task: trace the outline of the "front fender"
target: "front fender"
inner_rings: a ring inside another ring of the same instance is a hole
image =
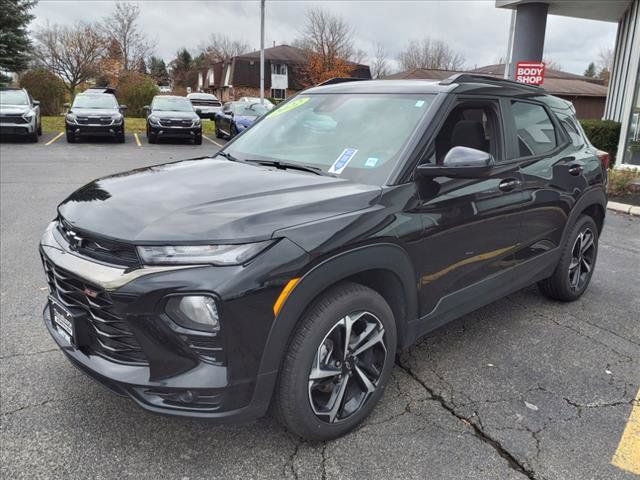
[[[285,301],[276,318],[269,333],[261,362],[260,373],[266,373],[278,370],[290,338],[306,309],[316,297],[329,287],[351,276],[371,270],[385,270],[394,274],[402,286],[406,301],[404,318],[397,319],[398,335],[401,345],[405,345],[408,332],[407,325],[408,321],[417,318],[418,301],[417,297],[416,278],[412,263],[404,249],[395,243],[379,243],[381,244],[366,245],[336,254],[312,267],[303,275]]]

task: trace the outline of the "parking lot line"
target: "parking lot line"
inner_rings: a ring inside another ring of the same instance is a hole
[[[57,140],[64,135],[64,132],[61,132],[53,138],[48,142],[45,144],[46,146],[50,145],[56,141]]]
[[[134,133],[134,137],[136,142],[139,147],[143,146],[142,145],[139,138],[137,133]]]
[[[635,474],[640,475],[640,389],[636,395],[635,404],[633,407],[621,439],[618,446],[611,463],[615,466],[621,469]]]
[[[207,136],[203,134],[202,136],[207,140],[212,143],[222,148],[223,146],[223,145],[213,140]]]

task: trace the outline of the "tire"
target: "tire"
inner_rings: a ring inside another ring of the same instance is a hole
[[[37,133],[40,137],[42,134],[42,125],[43,124],[39,123],[37,129]]]
[[[216,138],[221,139],[223,137],[222,133],[219,129],[216,123],[215,128],[215,134]]]
[[[201,145],[202,143],[202,134],[201,134],[194,136],[194,144],[197,145]]]
[[[37,143],[39,139],[38,133],[36,129],[35,131],[28,135],[28,141],[32,143]]]
[[[394,365],[396,349],[396,326],[392,311],[382,296],[373,290],[360,284],[345,282],[333,287],[316,300],[300,321],[293,335],[284,358],[274,397],[274,413],[281,423],[291,432],[309,441],[322,441],[336,438],[350,431],[369,415],[381,397]],[[351,339],[370,328],[374,329],[355,344],[361,347],[381,338],[359,355],[344,356],[344,335],[347,316],[352,320]],[[320,380],[310,379],[312,369],[322,354],[326,356],[322,362],[326,373],[331,369],[331,375]],[[365,382],[361,376],[364,372],[365,367],[371,390],[367,391]],[[344,395],[341,402],[330,401],[342,391]]]
[[[149,144],[153,144],[157,143],[157,135],[151,132],[150,128],[147,126],[146,134],[147,138]]]
[[[125,136],[124,132],[123,132],[116,134],[116,139],[117,143],[125,143]]]
[[[537,283],[539,290],[547,297],[556,300],[568,302],[577,300],[586,290],[590,282],[596,264],[598,245],[598,229],[594,220],[590,216],[582,215],[574,224],[564,246],[560,260],[552,276]]]
[[[76,143],[76,136],[68,131],[66,131],[66,137],[67,143]]]
[[[230,128],[230,132],[229,139],[231,139],[235,137],[238,133],[236,128],[234,124],[231,124]]]

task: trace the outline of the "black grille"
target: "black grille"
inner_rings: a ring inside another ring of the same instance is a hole
[[[159,121],[160,125],[164,127],[189,127],[192,125],[193,121],[189,119],[184,120],[178,119],[163,119]]]
[[[217,107],[221,107],[221,102],[217,101],[203,100],[191,100],[192,105],[196,106]]]
[[[88,124],[95,125],[93,124],[102,125],[110,125],[112,122],[112,118],[107,116],[108,117],[85,117],[77,116],[77,123],[81,125],[90,125]]]
[[[8,115],[4,115],[0,116],[0,122],[6,123],[23,124],[28,124],[29,122],[21,115],[12,115],[6,114]]]
[[[56,266],[45,257],[42,257],[43,263],[50,291],[54,298],[91,325],[90,332],[91,341],[88,347],[92,352],[111,360],[124,363],[143,364],[147,363],[146,357],[134,334],[124,320],[113,312],[113,302],[109,293],[71,273]]]
[[[63,237],[69,243],[70,248],[82,255],[107,263],[121,266],[132,267],[139,267],[141,264],[135,246],[124,243],[102,238],[77,229],[61,219],[58,222],[58,229]]]

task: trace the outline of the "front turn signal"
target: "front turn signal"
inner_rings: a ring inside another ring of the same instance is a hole
[[[273,308],[274,316],[277,316],[282,306],[288,297],[290,293],[299,281],[299,278],[293,278],[289,280],[282,290],[280,294],[274,303]]]

